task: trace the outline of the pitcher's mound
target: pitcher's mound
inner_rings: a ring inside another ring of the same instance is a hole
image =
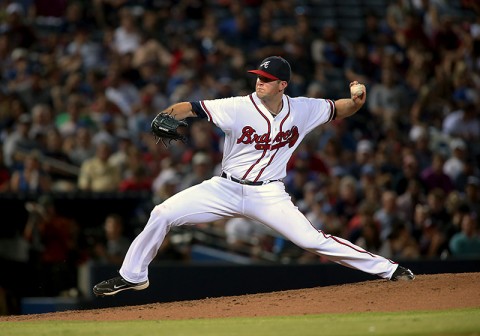
[[[478,283],[480,273],[418,275],[414,281],[391,282],[386,280],[375,280],[358,283],[260,294],[214,298],[199,300],[102,309],[72,311],[33,315],[12,316],[0,318],[0,321],[43,320],[87,320],[91,321],[184,319],[238,317],[303,315],[308,314],[360,312],[379,311],[388,312],[414,310],[439,310],[444,309],[480,307],[480,293]]]

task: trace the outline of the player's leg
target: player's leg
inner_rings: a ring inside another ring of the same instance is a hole
[[[219,177],[215,177],[200,184],[184,190],[168,199],[154,208],[144,229],[135,239],[130,246],[119,272],[121,276],[102,282],[94,287],[94,294],[99,295],[113,295],[123,290],[132,289],[143,289],[148,287],[148,266],[156,255],[167,234],[172,226],[180,226],[186,224],[196,224],[210,222],[226,217],[234,217],[237,213],[237,208],[241,202],[241,186]]]
[[[327,257],[330,260],[345,266],[360,270],[368,273],[377,275],[383,278],[390,279],[394,273],[398,266],[395,262],[369,252],[359,247],[344,239],[327,234],[314,228],[307,219],[290,200],[290,196],[285,192],[283,184],[279,183],[273,183],[256,189],[250,188],[248,202],[245,207],[249,211],[244,214],[261,222],[275,230],[300,247],[319,255]]]

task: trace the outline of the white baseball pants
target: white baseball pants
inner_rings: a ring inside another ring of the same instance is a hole
[[[363,271],[389,280],[399,264],[380,256],[375,255],[343,239],[329,235],[315,229],[293,203],[289,195],[285,190],[284,184],[280,182],[274,182],[259,186],[252,186],[240,184],[221,177],[214,177],[208,180],[180,192],[154,208],[144,229],[132,243],[127,253],[120,270],[120,275],[129,282],[138,283],[148,279],[148,266],[155,257],[166,235],[172,226],[210,222],[227,217],[247,217],[261,222],[273,229],[300,247],[342,265]]]

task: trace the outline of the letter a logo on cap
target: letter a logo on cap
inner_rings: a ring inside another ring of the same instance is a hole
[[[263,62],[260,66],[261,67],[268,68],[268,66],[270,62],[271,61],[267,61]]]
[[[274,80],[289,81],[291,74],[291,69],[289,63],[284,59],[278,56],[272,56],[265,59],[261,62],[259,67],[255,70],[250,70],[247,72],[252,73]]]

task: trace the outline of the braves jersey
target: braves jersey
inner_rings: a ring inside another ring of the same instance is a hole
[[[243,96],[212,100],[205,100],[195,104],[194,109],[199,115],[205,114],[209,120],[225,132],[225,139],[222,166],[223,171],[230,173],[233,177],[253,181],[277,180],[286,176],[286,166],[294,151],[306,135],[316,127],[335,119],[335,106],[333,101],[326,99],[319,99],[303,97],[292,98],[283,94],[283,107],[277,116],[273,117],[254,92],[247,96]],[[196,111],[200,105],[203,111]]]

